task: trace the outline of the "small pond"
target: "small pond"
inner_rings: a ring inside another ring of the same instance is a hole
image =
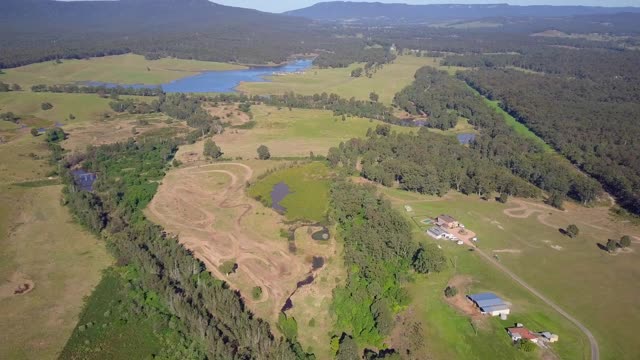
[[[329,240],[330,236],[329,230],[325,227],[320,230],[315,232],[311,235],[312,239],[318,241],[324,241]]]
[[[90,173],[82,169],[77,169],[72,171],[72,175],[74,179],[74,182],[78,188],[82,191],[92,191],[93,184],[97,178],[97,175],[94,173]]]
[[[474,141],[476,136],[476,134],[470,133],[462,133],[464,134],[459,134],[458,133],[457,138],[460,144],[467,145]]]
[[[270,194],[272,203],[272,208],[277,211],[282,213],[286,212],[286,208],[279,204],[285,197],[291,193],[290,189],[286,183],[281,182],[274,185],[274,186]]]
[[[278,66],[269,66],[251,67],[247,69],[237,70],[211,71],[207,71],[160,85],[163,90],[168,93],[177,93],[211,92],[222,93],[235,92],[238,85],[242,82],[268,82],[267,77],[279,74],[287,74],[301,72],[311,67],[313,60],[309,59],[300,59]],[[84,85],[114,87],[118,86],[138,88],[151,87],[157,86],[140,84],[127,85],[90,81],[84,83]]]

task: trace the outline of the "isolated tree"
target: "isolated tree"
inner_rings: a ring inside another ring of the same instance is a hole
[[[216,143],[210,139],[206,139],[204,145],[204,149],[203,153],[206,157],[210,157],[211,158],[216,159],[220,158],[223,154],[220,147],[216,145]]]
[[[47,142],[52,143],[58,142],[64,140],[66,135],[62,129],[56,127],[52,129],[48,129],[45,134]]]
[[[354,339],[350,336],[344,333],[339,344],[339,348],[336,356],[336,360],[354,360],[360,358],[359,354],[358,347]]]
[[[431,272],[439,272],[445,269],[446,263],[446,259],[443,252],[434,244],[430,244],[426,248],[422,243],[413,256],[412,266],[416,272],[424,274]]]
[[[391,132],[391,128],[390,126],[385,124],[386,125],[379,124],[378,126],[377,124],[375,131],[377,135],[386,136],[388,136]]]
[[[69,119],[71,120],[75,120],[76,118],[74,114],[69,114]]]
[[[369,95],[369,99],[373,102],[378,102],[379,100],[379,95],[377,93],[373,92],[372,91]]]
[[[458,292],[457,288],[454,286],[447,286],[444,291],[445,296],[448,298],[450,298],[456,296]]]
[[[351,77],[357,78],[362,76],[363,70],[361,67],[359,67],[355,69],[351,72]]]
[[[37,129],[36,128],[32,128],[30,131],[31,135],[35,137],[38,136],[39,133]]]
[[[271,156],[270,152],[267,146],[263,145],[261,145],[257,148],[258,158],[261,160],[266,160],[270,158]]]
[[[41,109],[47,111],[45,110],[49,110],[53,108],[53,105],[52,104],[48,102],[45,102],[41,104]]]
[[[607,241],[606,248],[608,252],[612,252],[616,250],[618,246],[618,243],[614,240],[610,239]]]
[[[622,236],[619,243],[621,247],[625,248],[630,246],[631,244],[631,240],[630,236],[626,235]]]
[[[572,224],[568,226],[566,230],[567,235],[572,238],[576,237],[579,233],[579,228],[574,224]]]

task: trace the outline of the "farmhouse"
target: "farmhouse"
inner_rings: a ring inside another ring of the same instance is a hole
[[[448,215],[441,215],[436,218],[436,223],[440,226],[445,228],[452,229],[459,227],[459,222],[452,217]]]
[[[446,238],[451,235],[439,226],[435,226],[428,229],[427,232],[428,235],[436,239],[439,239]]]
[[[483,293],[467,295],[467,298],[473,302],[480,310],[484,314],[488,314],[492,316],[507,315],[510,313],[510,306],[503,300],[496,295],[492,293],[487,292]]]
[[[525,327],[519,324],[519,326],[507,328],[507,332],[514,342],[522,340],[529,340],[534,343],[538,343],[538,338],[535,334]]]

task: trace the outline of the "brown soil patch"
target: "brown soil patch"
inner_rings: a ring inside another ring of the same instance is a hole
[[[234,126],[245,124],[251,120],[249,115],[239,110],[236,104],[213,106],[213,104],[208,104],[202,107],[211,115],[219,117],[223,123],[227,122]]]
[[[458,289],[458,293],[455,297],[448,298],[443,294],[442,296],[445,301],[460,313],[470,318],[471,322],[476,329],[488,329],[489,325],[487,321],[487,317],[481,314],[479,310],[475,307],[473,303],[467,299],[465,294],[469,293],[471,283],[473,281],[471,277],[467,275],[456,275],[448,281],[448,286],[454,286]]]
[[[246,182],[253,177],[253,168],[241,163],[219,163],[175,169],[168,173],[146,212],[151,219],[165,227],[167,231],[179,235],[179,241],[199,258],[216,277],[226,280],[244,294],[249,294],[255,285],[263,288],[263,298],[254,302],[249,295],[244,300],[258,312],[267,312],[259,315],[274,320],[287,298],[295,290],[297,282],[305,278],[311,267],[301,257],[289,253],[287,241],[279,237],[279,230],[284,227],[282,217],[246,196],[244,189]],[[237,273],[227,276],[218,271],[218,265],[234,258],[238,265]],[[271,306],[268,310],[255,304],[268,301]]]
[[[413,307],[409,307],[408,309],[401,313],[396,318],[395,325],[389,337],[389,347],[397,350],[401,354],[402,359],[411,360],[429,360],[433,358],[428,353],[426,339],[423,324],[418,319],[420,318]]]
[[[34,289],[35,283],[24,274],[19,272],[15,272],[8,278],[4,284],[0,285],[0,300],[14,296],[24,295],[30,292]]]

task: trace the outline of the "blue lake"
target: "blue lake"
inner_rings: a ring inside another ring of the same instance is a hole
[[[216,92],[223,93],[234,92],[236,87],[242,82],[267,82],[266,77],[281,73],[294,73],[303,71],[310,68],[313,60],[309,59],[301,59],[279,66],[267,67],[253,67],[246,69],[238,70],[216,71],[207,71],[196,75],[183,78],[161,85],[162,89],[168,93]],[[94,86],[103,86],[112,87],[119,86],[119,84],[96,82],[86,82],[85,85]],[[155,87],[150,85],[138,84],[133,85],[120,85],[120,86],[137,88],[148,87]]]

